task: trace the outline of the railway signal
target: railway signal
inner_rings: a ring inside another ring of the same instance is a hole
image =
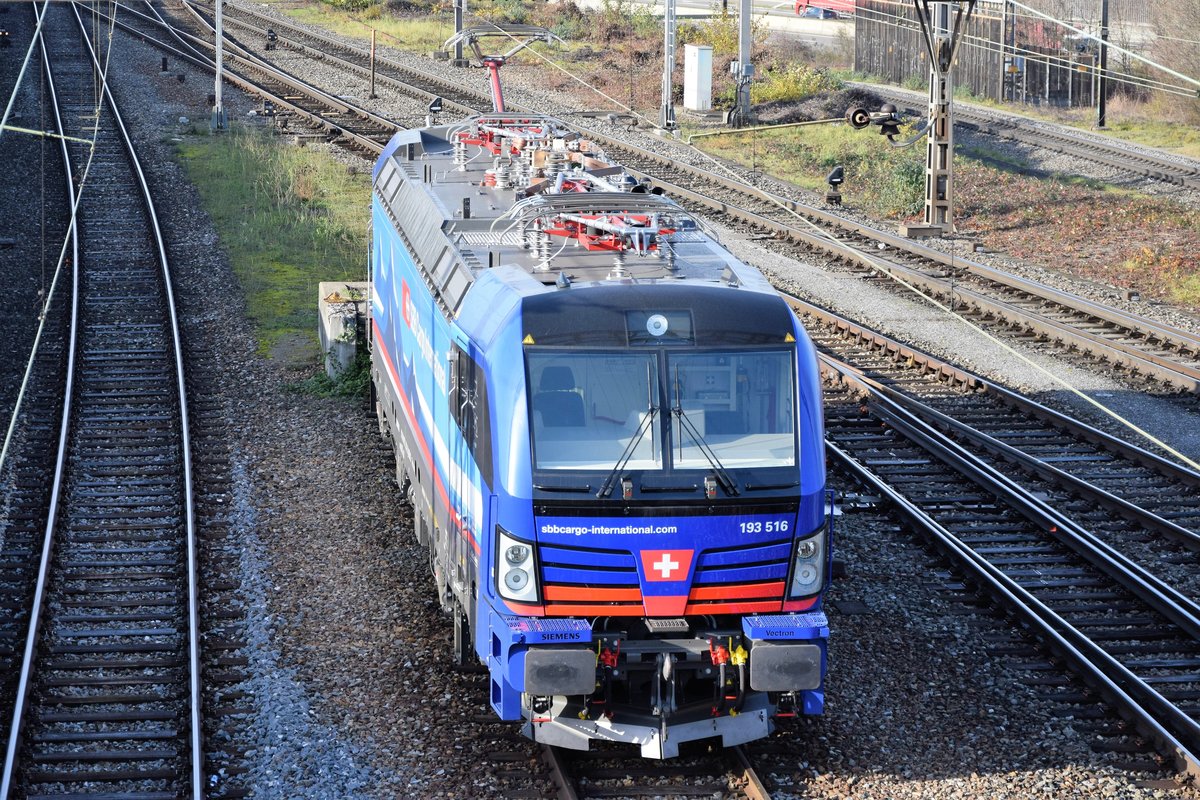
[[[910,139],[898,141],[900,117],[894,106],[885,103],[878,112],[869,112],[861,108],[850,108],[847,113],[847,121],[858,130],[875,124],[895,147],[913,146],[923,136],[927,136],[924,218],[922,224],[901,224],[900,233],[911,238],[941,236],[953,233],[953,127],[952,106],[953,84],[952,67],[977,0],[959,0],[955,2],[932,2],[928,0],[912,0],[924,38],[930,62],[930,82],[928,118]]]

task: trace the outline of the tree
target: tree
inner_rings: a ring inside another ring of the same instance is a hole
[[[1155,61],[1200,81],[1200,0],[1151,0],[1152,23],[1158,36],[1152,50]],[[1179,112],[1178,121],[1200,123],[1200,100],[1194,96],[1190,99],[1172,97],[1166,107]],[[1164,78],[1172,83],[1180,83],[1177,79],[1169,77]],[[1189,85],[1194,93],[1197,88],[1193,85]]]

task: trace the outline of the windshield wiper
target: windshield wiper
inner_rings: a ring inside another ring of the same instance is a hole
[[[636,448],[645,435],[646,431],[652,428],[653,422],[659,411],[659,407],[655,402],[655,387],[652,378],[651,366],[648,362],[646,366],[647,404],[648,413],[641,421],[633,436],[615,465],[606,478],[597,494],[597,498],[607,498],[611,493],[617,478],[632,456]]]
[[[644,437],[646,432],[651,428],[659,410],[657,406],[650,406],[646,415],[642,420],[634,435],[630,440],[622,454],[602,484],[597,494],[597,498],[604,498],[610,495],[615,484],[617,478],[632,456],[637,446]]]
[[[728,495],[735,496],[739,494],[737,486],[711,447],[701,435],[689,418],[681,406],[676,406],[673,410],[674,415],[680,422],[681,427],[686,429],[693,439],[695,443],[708,461],[718,482]]]
[[[681,428],[685,428],[710,464],[717,480],[728,496],[737,496],[739,492],[735,483],[714,452],[682,408],[681,391],[682,382],[679,368],[676,364],[674,387],[675,405],[672,410],[674,415],[679,421]],[[682,437],[680,437],[681,455],[683,446]]]

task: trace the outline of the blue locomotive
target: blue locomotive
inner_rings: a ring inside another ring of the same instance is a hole
[[[375,167],[373,185],[372,371],[381,429],[396,449],[398,483],[412,502],[415,537],[428,549],[438,598],[454,621],[454,658],[487,665],[492,709],[539,742],[586,750],[593,739],[637,744],[645,757],[672,757],[685,741],[718,738],[728,746],[767,736],[780,716],[822,713],[828,627],[820,603],[832,563],[819,378],[814,348],[793,314],[760,273],[739,261],[684,209],[608,159],[597,145],[553,118],[498,112],[395,135]]]

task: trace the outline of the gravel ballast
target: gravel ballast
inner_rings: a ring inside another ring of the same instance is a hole
[[[540,773],[533,745],[513,737],[514,727],[490,722],[482,676],[450,669],[450,624],[437,610],[425,553],[412,540],[408,510],[396,490],[390,452],[378,437],[375,422],[359,404],[296,392],[289,387],[301,374],[257,355],[231,272],[197,196],[174,161],[171,135],[190,135],[180,116],[200,118],[212,78],[192,72],[185,83],[157,73],[157,53],[125,38],[112,54],[123,97],[140,100],[135,126],[156,184],[173,187],[163,204],[194,336],[206,336],[221,360],[234,466],[229,519],[244,541],[240,562],[250,713],[229,735],[245,749],[246,783],[262,798],[508,797],[530,787],[513,774]],[[1090,748],[1090,735],[1016,680],[1020,671],[995,656],[990,643],[1013,636],[1004,622],[966,608],[935,574],[936,561],[884,518],[870,510],[841,517],[838,548],[850,571],[830,592],[831,641],[827,715],[799,723],[786,735],[796,756],[772,771],[782,798],[1131,798],[1196,797],[1195,793],[1142,787],[1138,782],[1162,776],[1126,772]],[[857,277],[780,257],[729,232],[723,239],[743,259],[770,271],[785,287],[988,374],[1034,391],[1058,391],[1046,378],[923,306],[903,301]],[[1031,357],[1093,392],[1110,393],[1144,424],[1174,429],[1179,445],[1200,456],[1200,442],[1182,435],[1196,420],[1162,420],[1178,408],[1057,362],[1052,353],[1032,352]],[[525,104],[534,99],[531,72],[509,68],[510,96]],[[457,71],[437,62],[389,52],[434,70],[485,83],[481,70]],[[231,118],[244,118],[257,103],[227,90]],[[417,117],[414,105],[395,100],[380,113]],[[840,613],[839,603],[861,602],[866,613]],[[533,788],[550,796],[544,777]],[[506,761],[488,756],[506,750]]]

